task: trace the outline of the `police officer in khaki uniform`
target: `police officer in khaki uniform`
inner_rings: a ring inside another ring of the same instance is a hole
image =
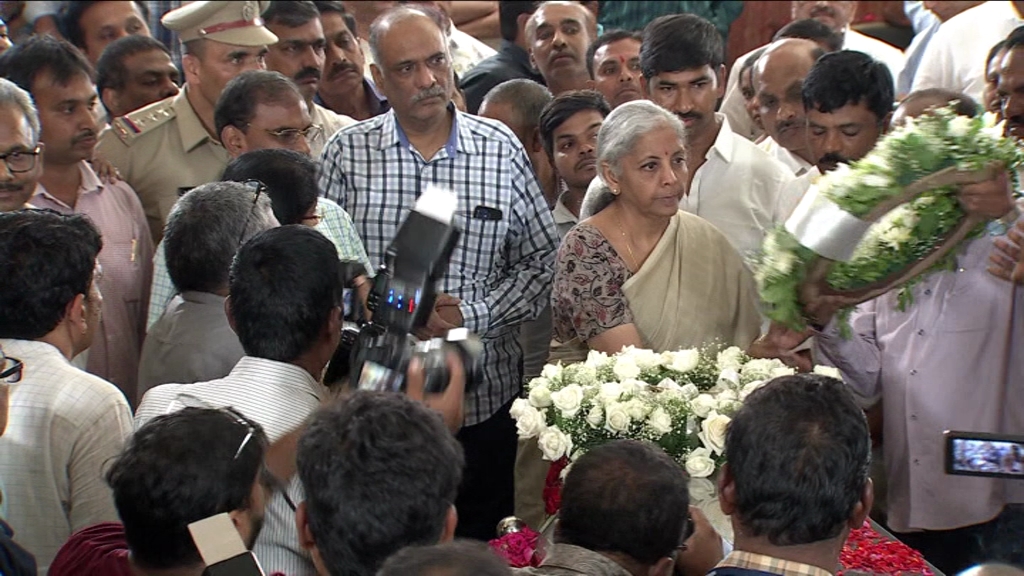
[[[124,178],[139,194],[154,240],[162,238],[164,220],[179,196],[193,187],[219,179],[229,160],[228,154],[216,138],[213,115],[214,106],[225,84],[245,70],[265,69],[264,58],[268,46],[276,43],[279,39],[264,27],[260,14],[270,3],[266,1],[193,1],[165,14],[161,22],[168,28],[179,32],[184,54],[182,64],[186,81],[180,93],[115,119],[99,138],[98,153],[116,167]]]

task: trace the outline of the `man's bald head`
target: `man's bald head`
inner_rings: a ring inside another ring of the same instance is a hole
[[[761,119],[766,131],[777,143],[793,153],[806,158],[806,118],[801,92],[803,81],[817,60],[825,53],[817,43],[808,39],[788,38],[777,41],[770,45],[754,66],[753,83]]]
[[[956,114],[969,117],[975,117],[979,112],[978,105],[974,99],[960,92],[937,88],[933,88],[912,92],[902,101],[893,114],[891,124],[893,128],[904,125],[911,118],[916,118],[937,109],[952,105]]]
[[[431,14],[421,7],[408,5],[401,5],[386,12],[374,21],[370,29],[368,40],[369,49],[375,62],[380,62],[382,47],[386,37],[391,30],[403,24],[408,24],[414,21],[424,21],[432,23],[441,35],[445,33]]]

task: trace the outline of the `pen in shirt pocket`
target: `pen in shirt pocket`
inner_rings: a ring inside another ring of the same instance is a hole
[[[133,238],[131,242],[130,262],[134,263],[136,261],[137,249],[137,238]]]

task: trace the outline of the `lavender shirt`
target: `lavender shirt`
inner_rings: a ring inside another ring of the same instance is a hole
[[[103,247],[98,258],[103,271],[99,286],[103,299],[101,325],[88,352],[87,371],[111,382],[123,391],[133,407],[137,402],[136,393],[139,361],[145,329],[145,316],[152,273],[153,244],[141,204],[134,190],[124,180],[109,185],[103,183],[88,163],[81,163],[82,176],[76,205],[72,208],[50,194],[39,184],[30,202],[34,207],[51,209],[64,213],[81,213],[89,217],[102,235]]]
[[[855,334],[848,341],[840,337],[834,321],[816,341],[819,353],[842,371],[845,380],[857,393],[869,397],[882,395],[884,414],[884,456],[888,478],[888,515],[890,527],[897,532],[950,529],[985,522],[997,515],[1006,503],[1024,502],[1024,481],[945,475],[943,431],[952,430],[1024,435],[1024,332],[1024,290],[987,273],[986,269],[994,238],[987,235],[967,243],[959,255],[956,270],[931,274],[913,289],[914,303],[900,313],[895,292],[860,305],[850,319]]]

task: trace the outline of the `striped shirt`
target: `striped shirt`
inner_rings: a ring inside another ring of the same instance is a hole
[[[338,252],[339,259],[362,262],[369,274],[373,270],[368,259],[367,254],[348,214],[334,202],[321,198],[316,206],[321,219],[314,228],[333,242]],[[174,286],[167,269],[163,242],[161,241],[157,246],[153,262],[153,275],[146,326],[147,332],[158,319],[159,320],[178,291]]]
[[[242,358],[226,378],[191,384],[166,384],[155,387],[145,394],[135,417],[136,430],[154,417],[190,406],[218,408],[230,406],[263,427],[271,443],[300,426],[320,405],[328,391],[303,369],[291,364],[248,356]],[[294,514],[281,494],[275,493],[267,503],[265,523],[254,547],[254,553],[267,573],[279,571],[290,576],[316,576],[309,554],[300,547]],[[290,482],[288,492],[293,502],[303,502],[304,494],[296,475]]]
[[[143,325],[152,270],[153,243],[142,206],[134,190],[124,180],[108,184],[102,182],[86,161],[80,163],[81,179],[76,203],[72,208],[48,192],[42,184],[38,184],[30,203],[35,207],[52,209],[62,213],[77,213],[87,215],[102,235],[103,247],[97,258],[103,270],[98,282],[103,299],[100,327],[87,356],[87,370],[119,387],[133,405],[137,400],[137,374],[145,330]]]
[[[72,366],[57,348],[44,342],[0,338],[0,345],[7,356],[19,359],[24,363],[23,379],[11,387],[7,431],[0,438],[0,475],[4,482],[3,500],[9,506],[6,520],[16,527],[16,541],[35,556],[40,572],[44,574],[60,547],[77,530],[96,523],[118,519],[111,492],[103,478],[105,467],[121,452],[125,440],[131,433],[131,413],[124,395],[112,384]]]
[[[463,230],[439,289],[462,300],[460,307],[466,328],[481,336],[484,344],[481,385],[469,394],[466,425],[483,422],[520,391],[523,355],[518,341],[520,323],[536,318],[548,301],[558,240],[554,222],[526,154],[515,135],[500,122],[464,114],[449,107],[454,116],[448,142],[427,161],[410,144],[392,111],[343,129],[329,141],[321,158],[320,188],[326,197],[338,202],[352,217],[372,262],[383,262],[385,251],[426,186],[435,185],[453,191],[459,199],[454,223]],[[493,220],[472,217],[477,207],[489,207],[501,216]]]

